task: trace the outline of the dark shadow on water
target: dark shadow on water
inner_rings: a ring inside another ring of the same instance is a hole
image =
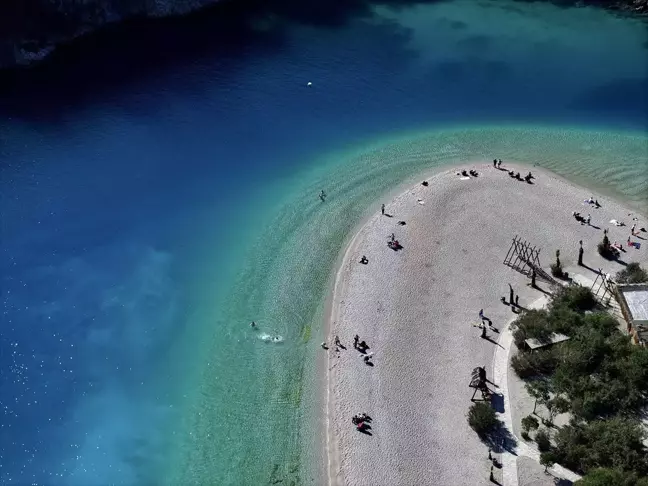
[[[220,2],[187,15],[163,18],[136,18],[106,26],[59,47],[44,61],[31,66],[0,70],[0,115],[40,122],[55,122],[64,118],[64,114],[100,100],[110,103],[111,95],[121,94],[126,87],[145,85],[147,89],[141,95],[153,96],[148,89],[162,74],[177,73],[177,68],[203,62],[208,59],[219,75],[237,67],[236,61],[264,52],[274,54],[281,52],[285,45],[287,28],[297,24],[333,28],[345,26],[351,21],[373,17],[373,2],[366,0],[317,0],[310,2],[291,0],[238,0]],[[399,6],[437,3],[444,0],[385,0],[382,5]],[[407,36],[400,35],[395,48],[404,52]],[[195,79],[188,79],[178,83],[195,92]],[[394,31],[408,31],[395,24],[374,27]]]

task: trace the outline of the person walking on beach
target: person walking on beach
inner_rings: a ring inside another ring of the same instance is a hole
[[[514,292],[511,284],[509,283],[508,285],[510,290],[509,295],[509,300],[510,304],[513,304],[514,300]]]
[[[493,167],[496,168],[497,168],[497,159],[493,159]]]
[[[381,214],[384,215],[385,213],[385,204],[382,204],[381,207]]]
[[[484,319],[484,314],[483,309],[480,309],[479,313],[479,317],[483,323]]]
[[[355,349],[359,348],[358,347],[359,337],[357,334],[354,337],[354,344],[353,344]]]
[[[631,235],[634,236],[635,234],[636,223],[634,223],[631,228]]]
[[[586,224],[589,225],[590,225],[591,217],[591,216],[589,213],[586,219]]]

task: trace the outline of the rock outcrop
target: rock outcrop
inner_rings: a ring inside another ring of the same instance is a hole
[[[106,25],[141,18],[156,18],[183,15],[220,2],[218,0],[0,0],[0,69],[18,65],[28,65],[45,58],[59,45],[96,30]],[[348,6],[349,12],[358,12],[372,3],[409,4],[424,0],[311,0],[303,3],[295,0],[266,0],[261,2],[252,0],[219,0],[223,2],[248,2],[255,7],[262,5],[265,11],[276,10],[280,15],[295,9],[307,9],[324,13],[327,9],[344,10]],[[562,5],[593,5],[640,14],[648,14],[648,0],[545,0]]]
[[[164,17],[185,14],[218,2],[218,0],[1,0],[0,4],[0,68],[16,65],[25,65],[43,59],[55,49],[57,45],[77,38],[108,24],[141,17]]]

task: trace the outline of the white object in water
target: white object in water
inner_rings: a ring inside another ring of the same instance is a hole
[[[272,336],[272,335],[265,333],[263,333],[259,335],[259,339],[260,339],[265,342],[272,342],[276,343],[283,342],[283,337],[279,335]]]
[[[307,86],[312,86],[312,82],[309,81],[307,84]]]

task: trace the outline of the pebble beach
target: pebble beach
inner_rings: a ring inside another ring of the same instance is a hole
[[[602,259],[595,249],[607,228],[610,240],[624,245],[621,261],[647,263],[648,233],[631,238],[642,245],[640,249],[625,246],[634,217],[639,228],[648,226],[645,218],[623,204],[574,185],[545,170],[504,161],[501,171],[485,161],[454,167],[425,179],[428,185],[419,184],[385,202],[385,215],[381,214],[379,201],[376,215],[369,218],[349,244],[337,274],[330,310],[327,384],[329,483],[335,485],[416,484],[489,485],[488,451],[465,420],[473,390],[469,386],[471,371],[479,365],[490,369],[500,330],[515,317],[510,307],[499,302],[512,285],[523,308],[551,289],[546,281],[538,279],[539,290],[530,288],[528,277],[502,264],[515,235],[540,248],[540,263],[547,273],[558,249],[568,275],[594,280],[597,268],[614,275],[624,264]],[[359,433],[350,421],[356,413],[366,413],[373,418],[367,433]],[[355,334],[368,343],[372,366],[367,364],[352,343]],[[494,324],[486,339],[480,338],[480,308]],[[507,170],[534,175],[533,184],[511,178]],[[574,211],[591,216],[590,224],[579,224],[572,215]],[[395,251],[386,245],[393,232],[403,249]],[[583,241],[585,267],[577,265],[579,241]],[[478,177],[463,177],[457,173],[463,170],[477,169]],[[586,202],[591,196],[599,200],[600,209]],[[345,349],[333,346],[334,337],[338,336]],[[611,219],[624,222],[625,226],[610,224]],[[358,263],[363,255],[369,260],[367,264]]]

